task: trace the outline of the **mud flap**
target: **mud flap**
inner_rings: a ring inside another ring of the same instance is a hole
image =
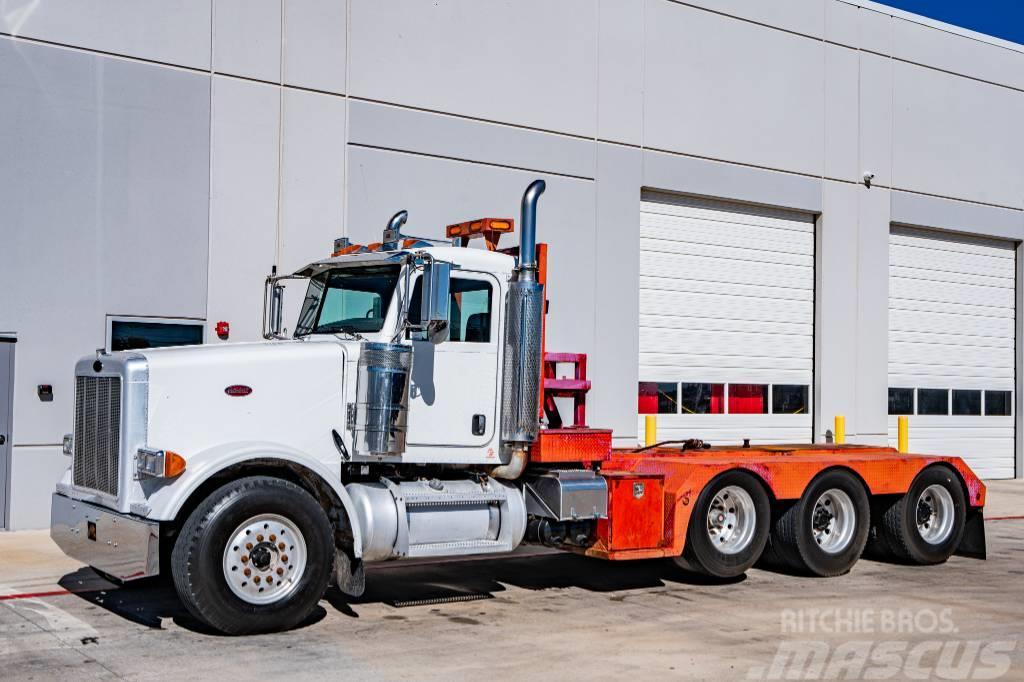
[[[342,593],[351,597],[359,597],[365,592],[365,575],[363,561],[359,559],[352,559],[347,552],[340,548],[336,550],[335,569],[337,586]]]
[[[965,527],[963,536],[955,554],[961,556],[983,560],[987,559],[983,508],[968,510],[965,523]]]

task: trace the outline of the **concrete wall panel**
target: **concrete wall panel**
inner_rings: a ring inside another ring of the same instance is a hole
[[[281,82],[282,0],[214,0],[213,57],[213,67],[216,72],[275,82]]]
[[[1024,47],[1017,51],[900,18],[896,16],[893,21],[894,46],[893,55],[900,59],[967,76],[1024,90]]]
[[[435,2],[352,0],[350,18],[350,93],[359,97],[592,137],[596,134],[596,102],[597,4],[581,0],[551,3],[540,0],[480,3],[469,0],[439,0]]]
[[[824,173],[825,177],[859,182],[862,172],[859,168],[858,130],[859,108],[859,66],[858,53],[850,49],[833,45],[825,45],[825,106]]]
[[[642,141],[641,136],[643,109],[644,0],[599,0],[598,37],[597,136],[602,139],[639,145]]]
[[[1010,133],[1024,120],[1024,93],[897,61],[894,65],[893,187],[1019,208],[1024,204],[1024,135]]]
[[[15,447],[12,451],[12,461],[11,480],[16,483],[11,487],[10,514],[8,521],[9,530],[35,529],[49,527],[50,518],[51,494],[72,460],[64,455],[60,446],[50,447]]]
[[[277,225],[278,219],[279,87],[222,77],[214,77],[213,98],[211,170],[209,287],[207,317],[211,325],[223,319],[231,324],[231,341],[249,341],[260,339],[263,283],[276,259]]]
[[[546,179],[548,187],[540,202],[538,212],[538,241],[549,243],[549,283],[550,315],[548,319],[547,344],[550,350],[591,353],[594,345],[595,300],[593,291],[595,203],[594,184],[589,181],[390,151],[352,147],[349,152],[348,232],[353,241],[364,243],[379,241],[387,220],[397,209],[409,210],[408,232],[424,236],[441,238],[445,224],[486,216],[506,216],[518,218],[521,195],[530,182],[540,176]]]
[[[280,272],[292,272],[308,262],[330,256],[334,238],[342,236],[344,228],[345,162],[345,133],[346,117],[345,102],[342,98],[299,90],[286,90],[284,94],[281,184],[281,222],[278,264]]]
[[[892,182],[893,88],[893,61],[889,58],[862,51],[859,56],[859,153],[860,173],[870,172],[875,174],[874,182],[878,185],[889,186]]]
[[[0,38],[0,146],[14,163],[0,163],[0,203],[4,208],[0,257],[0,289],[14,293],[0,305],[0,328],[19,332],[15,394],[15,444],[57,444],[71,428],[74,360],[105,344],[105,314],[202,316],[205,307],[209,140],[209,77],[125,60]],[[35,394],[38,383],[54,386],[54,401],[41,403]]]
[[[645,150],[643,154],[643,186],[649,188],[801,210],[816,213],[822,208],[821,179],[801,176],[653,151]]]
[[[347,0],[284,0],[284,82],[291,85],[337,93],[344,93],[346,89]]]
[[[0,10],[0,33],[31,38],[110,53],[201,69],[210,69],[211,0],[106,0],[102,2],[82,2],[78,0],[6,0]]]
[[[713,11],[745,19],[762,24],[815,37],[821,37],[824,29],[825,17],[824,3],[820,0],[775,0],[771,2],[750,2],[746,0],[688,0],[687,4],[703,7]]]
[[[822,42],[688,7],[658,0],[649,0],[646,13],[646,46],[644,144],[648,147],[821,176],[823,171],[824,113],[824,46]]]
[[[350,103],[349,141],[356,144],[493,164],[531,170],[540,170],[592,179],[595,172],[595,147],[592,141],[446,115],[407,109],[402,107],[357,101]]]

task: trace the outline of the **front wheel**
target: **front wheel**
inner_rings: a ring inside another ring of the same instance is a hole
[[[233,481],[216,490],[193,511],[183,527],[172,552],[171,567],[177,592],[190,613],[213,628],[228,634],[246,634],[288,629],[297,625],[308,616],[326,590],[331,571],[334,553],[332,527],[322,507],[309,493],[293,483],[281,479],[259,476]]]
[[[685,569],[721,578],[732,578],[743,574],[759,559],[768,539],[770,504],[767,494],[758,480],[751,474],[741,470],[732,470],[720,474],[706,486],[698,498],[689,522],[686,544],[682,556],[675,559],[676,563]]]

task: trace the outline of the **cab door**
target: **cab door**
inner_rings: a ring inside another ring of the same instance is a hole
[[[408,424],[408,452],[411,461],[487,462],[496,460],[496,445],[500,331],[500,287],[496,278],[486,273],[454,271],[450,280],[449,335],[447,340],[437,344],[427,341],[411,341],[414,348]],[[422,283],[416,278],[410,302],[410,322],[418,323]],[[440,458],[437,451],[447,449]]]

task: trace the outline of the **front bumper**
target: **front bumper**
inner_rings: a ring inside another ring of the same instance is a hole
[[[123,581],[127,581],[159,575],[159,523],[117,513],[92,504],[73,499],[55,492],[52,497],[50,535],[57,545],[69,556]]]

